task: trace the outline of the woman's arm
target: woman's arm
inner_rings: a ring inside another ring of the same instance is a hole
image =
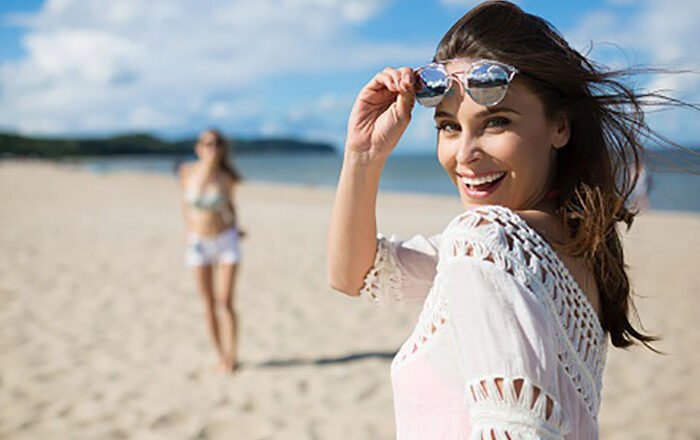
[[[178,171],[179,181],[181,193],[180,198],[182,215],[183,217],[185,237],[186,238],[189,227],[189,207],[186,202],[184,198],[184,192],[185,192],[187,183],[188,165],[183,163],[179,166]]]
[[[410,68],[395,69],[387,68],[372,79],[359,93],[349,119],[344,158],[331,217],[328,238],[328,274],[331,287],[352,296],[358,295],[365,275],[372,266],[376,250],[376,226],[375,207],[380,175],[387,158],[398,142],[409,123],[414,102],[412,72]]]
[[[376,250],[376,226],[375,207],[380,175],[384,165],[383,161],[368,161],[353,152],[346,152],[341,172],[331,216],[328,241],[328,263],[330,287],[352,296],[358,295],[365,275],[373,263]]]
[[[227,206],[229,217],[229,225],[237,228],[238,232],[241,237],[245,235],[245,233],[242,229],[239,223],[239,219],[238,212],[236,208],[236,197],[235,192],[237,188],[237,184],[233,179],[227,178],[227,192],[226,190],[227,198]]]

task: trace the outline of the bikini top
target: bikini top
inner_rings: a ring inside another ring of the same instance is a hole
[[[203,210],[214,211],[221,211],[227,207],[227,201],[223,193],[217,186],[209,189],[199,187],[195,185],[191,185],[185,190],[184,195],[185,201],[195,208]]]

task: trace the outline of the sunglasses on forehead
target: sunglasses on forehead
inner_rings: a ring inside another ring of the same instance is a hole
[[[461,72],[449,73],[445,66],[451,60],[429,64],[418,69],[414,72],[415,78],[415,90],[417,102],[426,107],[435,107],[440,104],[451,88],[454,80],[458,80],[471,99],[478,104],[486,106],[494,106],[501,102],[506,96],[509,85],[518,71],[515,67],[496,61],[482,59],[471,63],[465,71]]]

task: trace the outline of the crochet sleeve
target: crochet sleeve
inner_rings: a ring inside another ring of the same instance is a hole
[[[470,436],[472,440],[510,439],[563,439],[570,429],[567,414],[562,406],[557,376],[557,355],[551,320],[544,304],[527,288],[526,284],[508,261],[521,257],[511,255],[506,258],[510,234],[496,221],[475,212],[464,215],[451,225],[443,236],[438,273],[440,288],[444,289],[447,306],[447,316],[457,349],[465,396],[472,422]]]
[[[380,234],[377,239],[377,249],[374,263],[364,278],[363,286],[360,292],[361,296],[381,304],[386,304],[405,301],[423,301],[431,287],[435,276],[438,257],[439,241],[439,236],[428,237],[417,235],[408,240],[403,241],[393,238],[387,238]]]

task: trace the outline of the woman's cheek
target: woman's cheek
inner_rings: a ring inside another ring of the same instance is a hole
[[[453,149],[449,142],[443,141],[438,140],[437,150],[437,154],[438,160],[447,173],[451,175],[451,173],[455,168],[454,164],[456,159]]]

